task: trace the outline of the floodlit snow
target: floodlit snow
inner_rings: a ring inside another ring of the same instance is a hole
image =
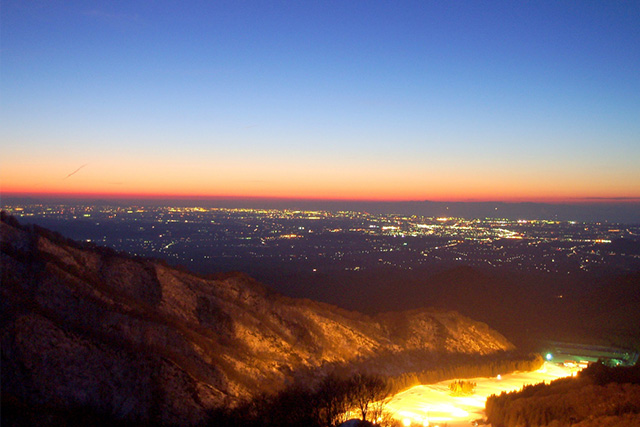
[[[573,373],[571,369],[546,362],[538,371],[515,373],[489,378],[477,378],[469,379],[477,384],[476,391],[472,396],[460,397],[454,397],[449,394],[449,384],[454,380],[449,380],[434,384],[416,386],[394,396],[387,407],[394,414],[395,418],[403,421],[408,420],[418,425],[436,426],[445,424],[449,427],[471,426],[470,422],[476,419],[485,417],[484,408],[487,397],[493,394],[499,394],[503,391],[519,390],[525,385],[551,381],[563,377],[569,376]]]

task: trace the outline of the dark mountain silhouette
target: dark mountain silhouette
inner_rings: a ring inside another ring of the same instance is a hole
[[[166,424],[195,424],[201,422],[210,408],[280,389],[295,379],[306,378],[310,381],[331,369],[365,369],[385,360],[384,368],[396,375],[416,369],[414,361],[449,355],[492,355],[514,348],[507,339],[484,324],[455,313],[431,308],[369,316],[308,300],[283,297],[243,274],[229,274],[206,277],[171,267],[162,261],[133,257],[101,247],[78,243],[36,226],[22,226],[14,219],[2,214],[2,403],[50,414],[85,407],[110,419]]]

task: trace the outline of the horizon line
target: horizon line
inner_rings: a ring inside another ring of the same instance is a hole
[[[543,197],[499,199],[477,199],[473,198],[457,199],[396,199],[382,198],[378,199],[364,198],[332,198],[318,197],[272,196],[222,195],[202,195],[194,194],[186,195],[164,194],[128,193],[123,194],[117,193],[60,193],[38,192],[0,192],[0,201],[6,198],[70,199],[119,201],[137,199],[147,201],[169,200],[184,201],[272,201],[281,202],[315,202],[338,203],[448,203],[456,204],[469,203],[522,204],[574,205],[579,204],[629,204],[640,203],[640,197],[621,196],[615,197],[587,196],[583,197]]]

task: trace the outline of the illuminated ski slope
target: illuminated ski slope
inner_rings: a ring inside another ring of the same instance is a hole
[[[572,374],[571,369],[553,364],[546,363],[539,371],[516,373],[505,375],[500,378],[475,378],[470,380],[477,383],[476,392],[472,396],[464,397],[454,397],[449,394],[449,385],[453,380],[444,381],[436,384],[416,386],[394,396],[388,405],[388,409],[394,414],[395,418],[402,420],[405,424],[437,426],[445,424],[449,427],[469,426],[471,421],[484,417],[484,408],[487,397],[493,394],[499,394],[503,391],[520,390],[525,384],[536,384],[544,381],[548,382]]]

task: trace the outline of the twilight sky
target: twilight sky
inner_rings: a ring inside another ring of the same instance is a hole
[[[640,2],[634,1],[476,1],[264,1],[2,1],[1,15],[0,136],[2,148],[0,175],[2,193],[315,198],[329,199],[420,200],[571,201],[640,198]]]

